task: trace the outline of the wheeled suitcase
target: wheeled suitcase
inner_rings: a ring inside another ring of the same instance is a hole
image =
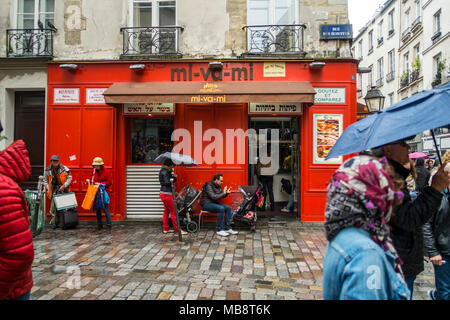
[[[60,219],[60,225],[63,230],[74,228],[78,225],[78,213],[76,208],[67,208],[69,209],[65,209],[58,211],[58,212]]]

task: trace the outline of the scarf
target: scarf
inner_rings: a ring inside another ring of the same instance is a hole
[[[395,196],[400,197],[404,194],[395,191],[392,177],[383,167],[382,162],[386,162],[385,158],[379,161],[369,156],[357,156],[345,161],[334,174],[328,185],[327,204],[325,214],[326,218],[325,227],[326,236],[329,242],[343,229],[351,227],[361,228],[369,232],[371,239],[385,251],[390,251],[395,258],[394,265],[395,271],[403,278],[403,274],[401,268],[402,262],[395,249],[390,234],[390,228],[387,224],[392,214]]]

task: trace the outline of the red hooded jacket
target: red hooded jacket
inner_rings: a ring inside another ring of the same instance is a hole
[[[107,169],[103,167],[98,171],[94,169],[93,172],[93,183],[100,183],[105,184],[105,190],[109,193],[111,185],[112,185],[112,180],[111,175],[108,169]]]
[[[27,180],[31,173],[30,163],[27,150],[25,144],[22,140],[18,140],[4,150],[0,152],[0,300],[13,299],[18,297],[30,291],[33,285],[32,272],[32,264],[34,257],[34,251],[31,232],[29,226],[28,208],[24,194],[17,183]]]

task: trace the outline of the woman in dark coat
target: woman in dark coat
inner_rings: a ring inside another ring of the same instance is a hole
[[[174,166],[173,162],[169,159],[167,159],[161,169],[159,173],[159,179],[161,186],[160,193],[160,197],[164,205],[163,222],[163,233],[170,233],[174,231],[169,230],[169,214],[171,219],[173,227],[175,232],[178,233],[178,229],[177,224],[173,199],[172,187],[170,179],[173,178],[175,183],[177,175],[173,172]],[[188,234],[182,230],[181,233],[183,235]]]

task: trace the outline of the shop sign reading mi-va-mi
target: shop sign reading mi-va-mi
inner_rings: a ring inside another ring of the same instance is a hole
[[[124,114],[174,114],[175,112],[174,103],[145,103],[141,104],[124,104]]]

